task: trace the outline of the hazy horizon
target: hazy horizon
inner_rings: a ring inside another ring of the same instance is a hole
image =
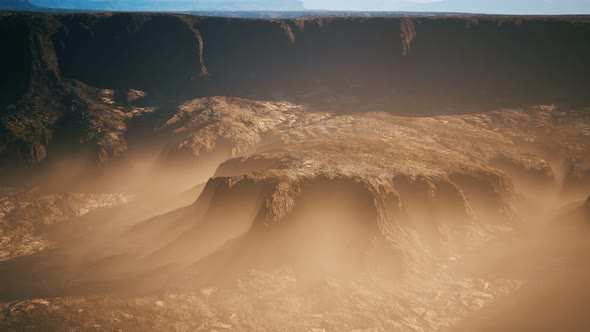
[[[560,1],[548,0],[523,0],[519,1],[505,0],[368,0],[364,1],[354,0],[345,0],[341,1],[333,0],[303,0],[304,6],[308,9],[349,10],[372,11],[423,11],[446,12],[481,13],[486,14],[590,14],[590,0],[564,0]]]
[[[241,10],[256,11],[290,11],[313,10],[348,11],[406,11],[429,12],[452,12],[494,14],[538,14],[542,15],[563,14],[590,14],[590,0],[523,0],[518,2],[510,0],[362,0],[257,0],[206,0],[202,1],[192,0],[27,0],[32,4],[44,7],[79,9],[143,10],[152,11],[210,11],[237,11]]]

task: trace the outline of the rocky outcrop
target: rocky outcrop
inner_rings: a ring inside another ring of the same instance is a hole
[[[42,93],[37,97],[28,98],[0,117],[0,164],[9,169],[22,169],[24,174],[42,170],[43,168],[52,166],[62,158],[75,158],[87,161],[90,168],[116,163],[127,150],[126,132],[128,124],[134,119],[152,111],[152,108],[134,106],[134,102],[117,102],[114,90],[92,88],[76,81],[61,80],[59,84],[67,88],[67,94],[49,95]],[[29,168],[29,172],[21,168]]]
[[[33,190],[11,189],[0,189],[0,262],[22,256],[31,255],[55,245],[44,234],[48,225],[62,223],[77,217],[83,216],[96,209],[124,204],[133,200],[133,195],[109,194],[98,195],[75,193],[51,194],[42,192],[38,188]]]
[[[170,137],[170,146],[177,153],[183,153],[188,157],[195,159],[212,152],[221,153],[223,160],[250,152],[252,148],[259,144],[263,137],[278,131],[299,118],[303,107],[289,103],[275,103],[255,101],[235,98],[206,98],[193,100],[180,104],[176,113],[156,130]]]
[[[402,19],[400,22],[400,34],[403,43],[402,48],[403,52],[403,56],[406,56],[410,50],[411,44],[416,35],[414,23],[411,19]]]

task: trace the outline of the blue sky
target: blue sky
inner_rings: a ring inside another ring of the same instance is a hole
[[[318,8],[338,10],[407,10],[430,11],[469,12],[484,13],[513,14],[590,14],[590,0],[303,0],[304,5],[310,9]]]
[[[33,3],[44,5],[48,7],[76,8],[92,8],[102,3],[115,3],[128,9],[132,9],[150,2],[154,6],[163,6],[169,9],[182,10],[193,6],[217,10],[230,7],[235,8],[254,8],[262,10],[277,8],[301,8],[301,1],[306,9],[348,10],[367,11],[421,11],[478,13],[497,14],[590,14],[590,0],[28,0]]]

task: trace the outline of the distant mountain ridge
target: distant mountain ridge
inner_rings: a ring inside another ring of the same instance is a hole
[[[567,0],[551,1],[529,0],[521,0],[517,1],[511,0],[496,0],[492,1],[480,0],[446,0],[444,1],[417,1],[413,2],[407,1],[400,5],[399,10],[406,11],[423,11],[446,12],[483,13],[492,13],[500,15],[510,15],[514,14],[523,15],[570,15],[574,14],[581,15],[590,14],[590,0]]]
[[[52,12],[66,11],[70,12],[99,11],[138,12],[214,12],[214,16],[265,18],[280,18],[313,17],[325,16],[330,17],[393,17],[422,15],[431,17],[433,13],[441,14],[456,13],[511,15],[585,15],[590,14],[590,0],[568,0],[552,1],[522,0],[516,7],[512,0],[483,1],[473,0],[419,1],[421,2],[401,1],[393,8],[391,4],[384,2],[377,5],[375,1],[370,1],[361,7],[349,10],[333,8],[329,10],[306,8],[301,0],[211,0],[207,1],[193,0],[176,0],[172,1],[162,0],[0,0],[0,10]]]
[[[303,3],[299,0],[246,0],[242,1],[234,0],[221,0],[204,3],[200,1],[188,0],[171,1],[139,0],[132,1],[126,0],[97,0],[93,1],[83,0],[5,0],[0,3],[0,9],[7,10],[32,10],[45,11],[45,9],[54,10],[126,11],[205,11],[212,10],[231,11],[254,10],[274,10],[278,11],[303,10],[304,8]]]
[[[212,4],[197,3],[193,0],[182,0],[173,2],[153,0],[137,0],[132,2],[121,0],[98,0],[92,1],[80,0],[0,0],[0,10],[42,12],[52,13],[59,12],[101,12],[105,11],[122,12],[169,12],[186,13],[199,16],[247,18],[276,18],[280,19],[326,17],[358,17],[362,18],[381,17],[415,17],[448,16],[458,15],[460,13],[426,12],[374,11],[349,11],[311,10],[305,9],[301,1],[297,0],[249,0],[245,1],[229,0],[219,0]]]
[[[216,2],[217,5],[222,4],[224,6],[194,6],[194,2],[189,0],[180,1],[181,5],[176,1],[173,7],[170,2],[150,0],[138,0],[132,5],[128,2],[124,2],[120,0],[105,0],[93,1],[90,7],[87,0],[68,0],[64,1],[50,0],[0,0],[0,10],[17,11],[44,12],[50,13],[61,12],[100,12],[104,11],[125,12],[175,12],[201,16],[218,17],[287,19],[291,18],[338,17],[357,17],[361,18],[382,17],[414,17],[447,16],[459,15],[456,13],[428,12],[408,12],[390,11],[386,12],[362,11],[307,10],[299,0],[273,0],[269,2],[291,4],[291,7],[276,7],[261,9],[256,6],[262,6],[264,1],[233,1],[223,0]],[[80,6],[79,3],[85,3],[85,6]]]
[[[40,9],[33,5],[27,0],[3,0],[0,4],[0,10],[13,10],[34,11],[38,9]]]

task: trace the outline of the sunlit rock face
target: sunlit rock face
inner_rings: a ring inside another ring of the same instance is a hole
[[[28,326],[45,331],[72,325],[79,329],[138,330],[437,331],[446,329],[506,331],[579,330],[589,326],[586,312],[589,274],[586,270],[589,193],[587,157],[590,153],[590,118],[584,86],[587,79],[587,22],[580,18],[485,18],[238,20],[149,14],[45,15],[1,14],[0,31],[11,48],[0,56],[15,63],[0,62],[14,84],[2,81],[0,127],[0,330]],[[549,297],[571,305],[556,309]],[[539,80],[540,67],[551,80]],[[530,66],[521,66],[522,59],[530,59]]]

